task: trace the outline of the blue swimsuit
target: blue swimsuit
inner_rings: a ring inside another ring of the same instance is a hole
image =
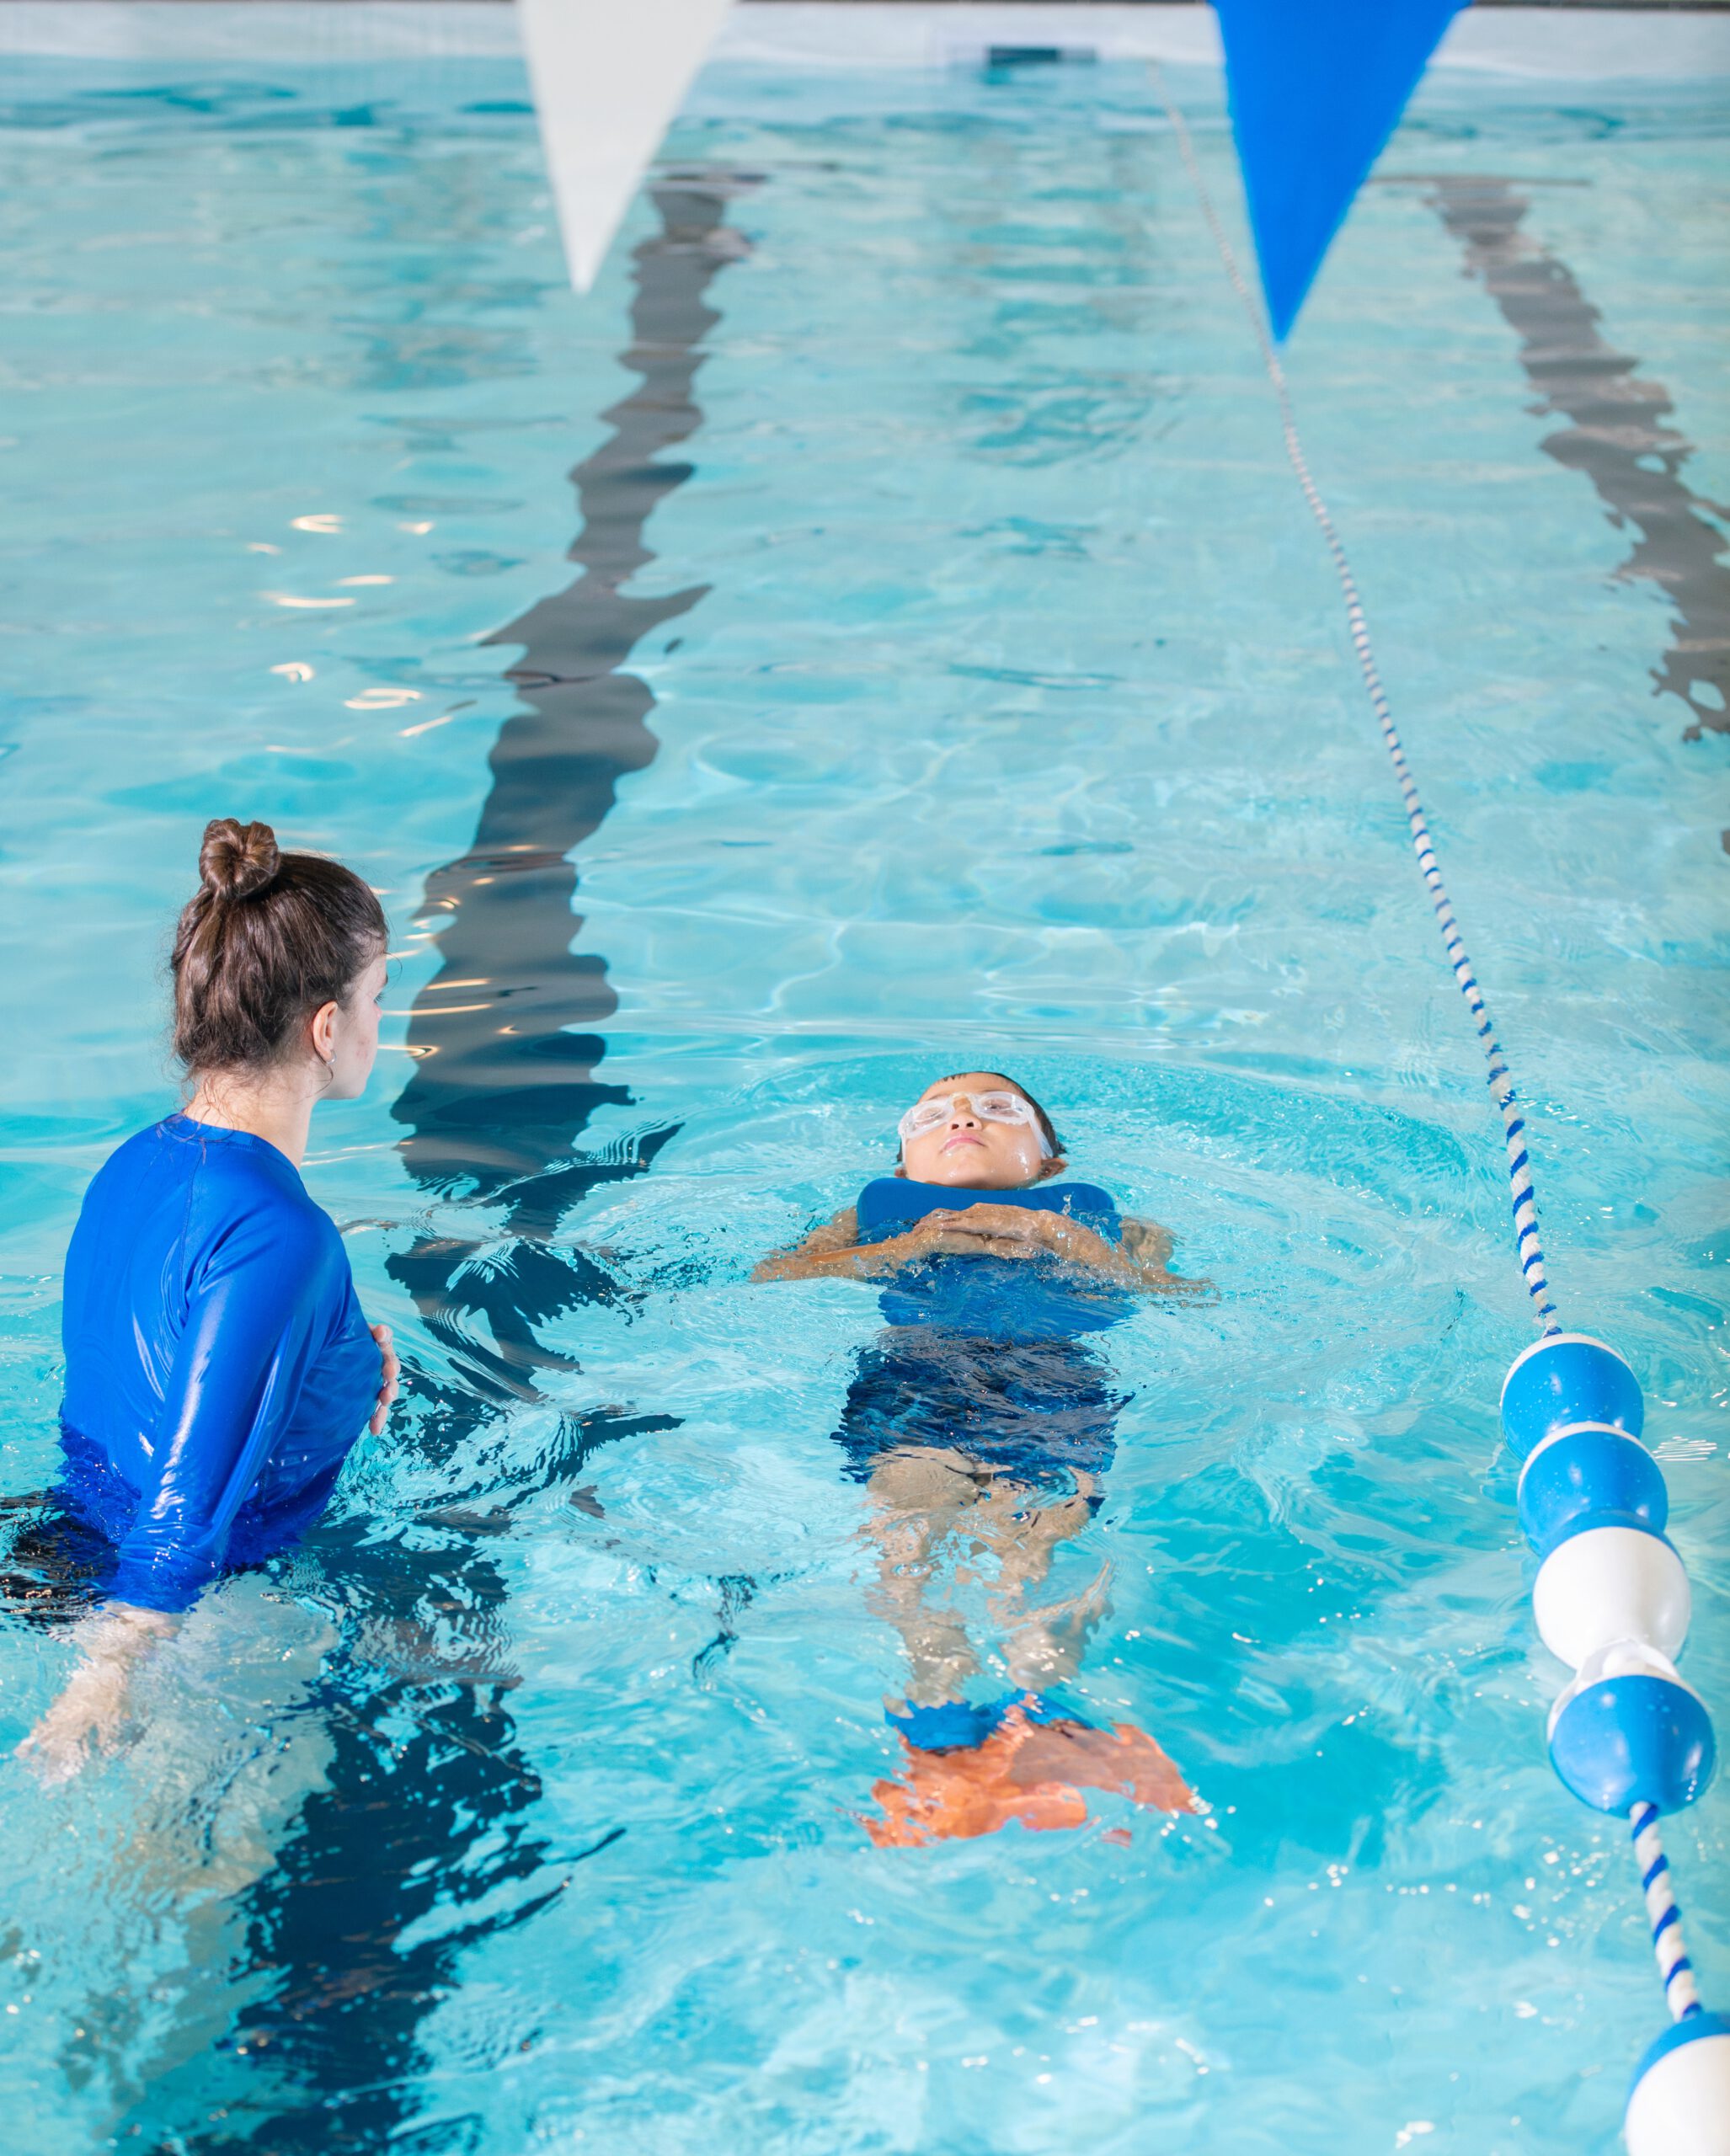
[[[1131,1306],[1131,1297],[1106,1282],[1092,1282],[1047,1257],[1012,1260],[980,1257],[937,1257],[901,1270],[882,1291],[881,1309],[889,1325],[875,1346],[862,1352],[836,1437],[846,1451],[853,1479],[867,1481],[885,1453],[909,1445],[956,1450],[979,1465],[1029,1483],[1045,1484],[1079,1472],[1102,1475],[1113,1459],[1114,1418],[1123,1402],[1082,1337],[1115,1325]],[[884,1177],[867,1186],[857,1202],[857,1241],[862,1245],[888,1240],[932,1211],[998,1203],[1066,1214],[1120,1243],[1123,1225],[1109,1194],[1092,1184],[1047,1184],[1014,1191],[973,1191]]]
[[[360,1309],[340,1236],[285,1155],[263,1139],[173,1117],[133,1136],[109,1158],[89,1186],[67,1257],[63,1330],[67,1374],[61,1433],[67,1465],[61,1502],[115,1547],[116,1560],[103,1586],[115,1598],[162,1611],[183,1611],[222,1569],[257,1562],[290,1543],[318,1513],[377,1399],[382,1358]]]

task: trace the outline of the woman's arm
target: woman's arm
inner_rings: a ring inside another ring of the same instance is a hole
[[[81,1654],[78,1665],[56,1699],[15,1751],[46,1782],[69,1780],[84,1763],[88,1742],[104,1753],[117,1748],[128,1710],[132,1668],[179,1627],[177,1617],[112,1600],[79,1624],[75,1635]]]
[[[264,1212],[227,1234],[194,1284],[159,1415],[152,1458],[152,1478],[120,1547],[109,1600],[78,1629],[82,1659],[61,1694],[19,1749],[49,1780],[76,1773],[89,1739],[112,1749],[125,1720],[132,1672],[220,1570],[233,1520],[294,1410],[308,1364],[323,1342],[330,1303],[320,1283],[328,1278],[328,1253],[315,1223]],[[395,1356],[381,1339],[381,1414],[394,1386]]]
[[[317,1221],[296,1212],[261,1208],[225,1233],[190,1284],[186,1316],[168,1374],[152,1449],[151,1475],[129,1532],[120,1543],[112,1590],[115,1599],[173,1614],[185,1611],[221,1569],[234,1518],[291,1417],[308,1369],[327,1338],[332,1307],[328,1251]]]

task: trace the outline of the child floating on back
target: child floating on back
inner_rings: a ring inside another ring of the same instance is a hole
[[[1059,1548],[1083,1532],[1097,1508],[1122,1401],[1085,1338],[1119,1321],[1136,1294],[1192,1293],[1206,1286],[1167,1272],[1172,1239],[1162,1227],[1124,1217],[1098,1185],[1060,1181],[1068,1163],[1049,1115],[1024,1088],[1001,1073],[974,1070],[936,1080],[900,1118],[898,1167],[791,1250],[765,1259],[754,1277],[763,1281],[844,1277],[881,1281],[888,1330],[862,1356],[836,1437],[875,1505],[867,1531],[880,1553],[873,1606],[899,1630],[911,1667],[906,1699],[889,1713],[907,1753],[903,1780],[879,1781],[873,1792],[886,1817],[867,1824],[879,1845],[979,1835],[1017,1819],[1033,1828],[1078,1826],[1088,1817],[1081,1788],[1113,1789],[1161,1810],[1195,1809],[1195,1800],[1156,1742],[1129,1724],[1101,1731],[1049,1695],[1075,1676],[1089,1636],[1107,1610],[1108,1564],[1087,1589],[1063,1601],[1032,1604]],[[966,1697],[982,1665],[961,1618],[928,1593],[951,1539],[996,1561],[992,1614],[1010,1689],[995,1700]]]

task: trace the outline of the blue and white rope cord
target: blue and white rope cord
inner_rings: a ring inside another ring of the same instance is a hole
[[[1362,602],[1343,543],[1310,471],[1297,430],[1286,378],[1254,296],[1241,270],[1208,191],[1183,114],[1167,95],[1156,65],[1152,72],[1193,186],[1231,282],[1246,307],[1276,398],[1286,453],[1336,568],[1360,671],[1394,769],[1420,871],[1428,890],[1452,970],[1473,1018],[1488,1066],[1487,1081],[1504,1128],[1517,1253],[1540,1331],[1547,1335],[1561,1330],[1547,1280],[1524,1123],[1508,1068],[1447,892],[1427,821],[1373,653]]]
[[[1703,2012],[1692,1967],[1683,1941],[1679,1911],[1671,1886],[1668,1861],[1663,1851],[1658,1825],[1659,1815],[1656,1806],[1644,1801],[1633,1806],[1631,1815],[1634,1846],[1641,1873],[1654,1949],[1668,2004],[1674,2020],[1679,2023]]]
[[[1375,661],[1359,593],[1342,542],[1307,464],[1281,361],[1209,195],[1187,125],[1155,65],[1151,71],[1225,270],[1247,314],[1276,398],[1287,456],[1335,567],[1360,672],[1395,771],[1414,849],[1456,981],[1471,1011],[1488,1066],[1487,1081],[1503,1125],[1517,1255],[1542,1341],[1516,1362],[1503,1397],[1503,1430],[1525,1459],[1572,1439],[1608,1448],[1574,1493],[1557,1485],[1535,1508],[1532,1540],[1544,1558],[1538,1588],[1553,1565],[1569,1574],[1568,1537],[1597,1544],[1578,1583],[1599,1610],[1618,1599],[1630,1627],[1600,1640],[1594,1670],[1589,1623],[1578,1655],[1563,1652],[1567,1641],[1545,1637],[1579,1673],[1552,1716],[1551,1756],[1566,1785],[1583,1801],[1629,1819],[1660,1977],[1674,2027],[1642,2059],[1625,2123],[1634,2156],[1714,2156],[1730,2143],[1701,2122],[1713,2112],[1730,2115],[1730,2022],[1703,2012],[1661,1841],[1657,1794],[1669,1809],[1693,1801],[1711,1775],[1713,1743],[1706,1710],[1659,1653],[1639,1666],[1631,1684],[1605,1675],[1601,1649],[1649,1637],[1626,1593],[1631,1577],[1681,1566],[1663,1535],[1663,1482],[1636,1440],[1644,1412],[1631,1372],[1605,1343],[1562,1331],[1548,1284],[1524,1125],[1508,1068],[1441,875],[1434,845]],[[1619,1510],[1615,1489],[1639,1487],[1647,1477],[1637,1516]],[[1535,1356],[1547,1359],[1551,1370],[1528,1369],[1511,1412],[1508,1390]],[[1657,1523],[1649,1480],[1657,1482]]]

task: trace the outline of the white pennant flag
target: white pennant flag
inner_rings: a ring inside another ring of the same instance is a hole
[[[518,18],[572,284],[580,292],[590,286],[625,211],[727,12],[729,0],[516,0]]]

